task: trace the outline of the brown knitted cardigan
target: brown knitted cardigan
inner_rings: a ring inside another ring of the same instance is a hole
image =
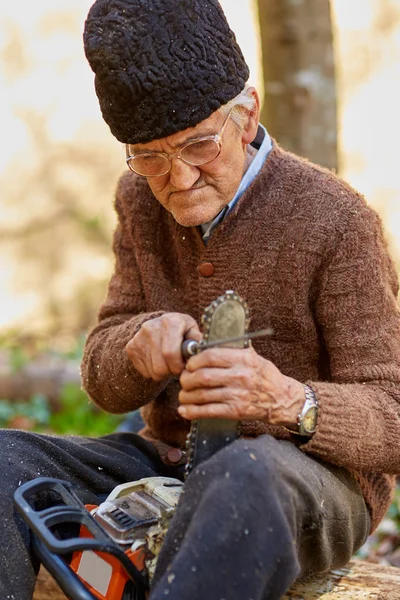
[[[83,384],[93,401],[110,412],[125,412],[141,407],[146,424],[143,436],[182,449],[190,425],[176,412],[179,383],[173,378],[159,383],[143,378],[129,362],[124,347],[145,321],[168,311],[191,314],[198,322],[205,306],[227,289],[233,289],[248,302],[252,315],[251,330],[273,326],[275,337],[254,341],[256,351],[270,360],[286,375],[309,384],[315,392],[320,405],[317,432],[301,449],[309,454],[351,470],[361,486],[372,516],[372,528],[376,527],[390,504],[395,474],[400,473],[400,320],[396,301],[397,277],[386,247],[379,218],[362,197],[332,173],[284,151],[275,144],[258,176],[205,246],[198,228],[185,228],[179,225],[153,196],[145,180],[128,172],[122,177],[117,192],[116,205],[119,221],[114,240],[116,263],[107,298],[99,313],[99,325],[89,334],[82,366]],[[241,428],[243,436],[254,436],[269,433],[278,438],[295,439],[285,429],[258,422],[243,422]],[[206,260],[215,266],[214,276],[206,278],[200,274],[199,265]]]

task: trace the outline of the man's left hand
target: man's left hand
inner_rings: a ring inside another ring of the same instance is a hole
[[[234,420],[258,420],[295,429],[297,422],[297,417],[305,401],[303,384],[282,374],[276,366],[256,353],[254,349],[215,348],[202,351],[188,360],[180,378],[182,389],[179,395],[181,405],[178,410],[182,417],[190,420],[205,418],[226,418]]]

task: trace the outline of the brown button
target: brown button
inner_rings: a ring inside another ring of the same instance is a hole
[[[199,270],[200,274],[204,277],[212,277],[215,271],[215,268],[213,264],[209,262],[204,262],[199,266]]]
[[[169,450],[167,454],[168,460],[173,463],[176,463],[180,461],[183,455],[182,451],[178,448],[173,448]]]

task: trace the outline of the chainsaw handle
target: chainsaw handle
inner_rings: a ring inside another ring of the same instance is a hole
[[[66,481],[50,478],[37,478],[20,486],[14,493],[14,505],[32,532],[33,544],[36,552],[43,563],[56,580],[64,592],[73,600],[98,600],[95,596],[88,590],[70,567],[60,556],[76,551],[90,550],[107,553],[117,558],[126,573],[137,589],[143,596],[148,587],[147,580],[126,555],[95,520],[78,497],[73,485]],[[65,523],[85,526],[94,538],[84,538],[58,539],[53,532],[54,527]],[[32,504],[32,497],[39,492],[56,492],[64,503],[41,510],[36,510]]]
[[[80,579],[77,575],[63,559],[58,555],[50,551],[46,545],[36,536],[32,536],[32,547],[35,553],[51,574],[67,597],[76,600],[98,600]]]

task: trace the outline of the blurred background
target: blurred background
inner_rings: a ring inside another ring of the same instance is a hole
[[[79,363],[86,332],[93,326],[113,267],[111,239],[115,221],[112,204],[117,179],[125,168],[123,147],[113,138],[101,118],[93,86],[93,76],[83,54],[81,29],[92,0],[37,0],[33,3],[0,3],[0,322],[0,425],[39,430],[97,435],[111,431],[120,419],[94,409],[80,389]],[[400,187],[398,162],[400,130],[400,0],[220,0],[252,71],[250,79],[264,97],[262,120],[274,137],[285,147],[333,169],[363,194],[382,217],[395,263],[400,264]],[[400,567],[399,497],[379,534],[369,541],[364,554],[371,560],[389,561]]]

